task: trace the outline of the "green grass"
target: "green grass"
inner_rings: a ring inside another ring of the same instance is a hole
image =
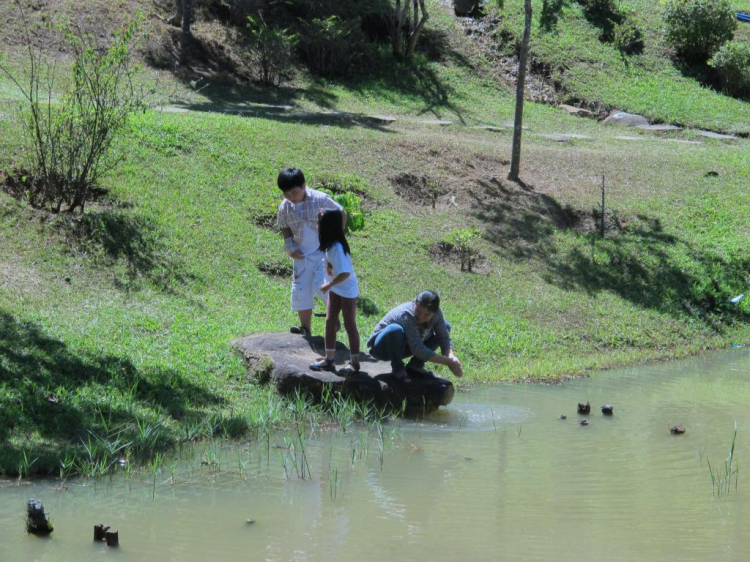
[[[270,112],[251,118],[200,111],[182,114],[152,112],[134,117],[120,141],[128,159],[104,181],[111,199],[88,207],[85,217],[50,216],[0,193],[0,471],[56,471],[62,459],[81,454],[82,442],[105,451],[124,443],[145,462],[177,443],[216,434],[237,436],[291,422],[290,410],[266,388],[254,386],[227,343],[236,337],[264,331],[286,331],[296,318],[288,309],[289,282],[259,272],[258,263],[285,263],[280,235],[254,223],[254,217],[272,215],[280,199],[274,178],[282,166],[301,165],[311,183],[355,174],[366,189],[367,228],[349,238],[363,294],[379,313],[357,318],[364,339],[383,312],[429,287],[440,293],[469,382],[553,378],[626,363],[678,357],[748,339],[747,307],[730,308],[728,298],[747,290],[748,151],[745,139],[729,143],[705,140],[699,146],[669,142],[691,138],[689,133],[630,142],[614,138],[621,133],[543,105],[527,103],[522,172],[526,189],[505,182],[510,134],[485,132],[461,124],[500,124],[512,118],[513,98],[490,80],[453,61],[441,64],[421,59],[422,79],[374,77],[356,84],[309,81],[303,89],[261,90],[251,85],[233,92],[215,85],[199,92],[179,90],[184,104],[200,110],[230,103],[290,101],[299,107],[399,115],[396,124],[386,129],[329,119],[307,122]],[[477,247],[486,259],[481,274],[460,273],[458,263],[435,263],[429,249],[456,228],[475,228],[484,234]],[[407,172],[439,181],[460,202],[458,208],[444,202],[436,210],[405,202],[394,193],[392,178]],[[570,213],[591,219],[602,173],[607,177],[608,213],[618,215],[623,227],[600,241],[591,229],[570,226]],[[20,163],[20,138],[7,109],[0,118],[0,170]],[[551,132],[576,132],[593,138],[559,144],[536,135]],[[419,123],[437,115],[457,122],[445,129]],[[102,455],[90,455],[88,470],[96,474]],[[466,189],[489,199],[475,208]],[[315,318],[313,330],[322,333],[323,320]],[[435,16],[439,25],[451,25],[445,16]]]
[[[601,103],[607,106],[642,114],[655,121],[743,134],[750,134],[750,107],[747,102],[728,97],[702,85],[695,79],[684,75],[673,63],[663,39],[663,4],[649,0],[630,0],[619,3],[623,9],[631,13],[644,35],[645,49],[641,55],[623,56],[612,46],[599,40],[600,30],[585,19],[580,5],[572,0],[565,4],[562,17],[552,31],[546,32],[540,28],[535,15],[531,44],[532,56],[549,67],[554,78],[560,82],[572,99]],[[508,0],[503,14],[505,18],[501,25],[518,35],[522,29],[523,0]],[[744,41],[750,40],[750,26],[740,23],[736,39]],[[746,2],[735,2],[736,10],[749,9]],[[541,0],[533,2],[536,15],[541,12]]]

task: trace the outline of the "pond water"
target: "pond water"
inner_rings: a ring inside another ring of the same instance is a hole
[[[123,561],[256,561],[484,560],[533,561],[669,561],[746,560],[750,545],[750,476],[744,474],[746,444],[750,441],[750,353],[743,349],[690,360],[611,371],[560,385],[509,385],[481,387],[457,394],[454,403],[425,420],[387,423],[380,435],[377,428],[352,427],[344,433],[307,429],[305,478],[300,478],[301,451],[284,449],[283,435],[263,443],[231,448],[221,443],[183,451],[181,459],[164,464],[155,481],[143,474],[98,481],[68,481],[62,490],[58,481],[2,482],[0,490],[0,561],[82,561],[112,559]],[[57,527],[49,539],[26,536],[22,519],[27,498],[41,498]],[[724,495],[714,493],[708,465],[723,466],[737,423],[736,457],[739,461],[739,478]],[[119,530],[121,547],[117,550],[92,542],[93,525],[102,521]],[[589,400],[592,406],[589,426],[580,426],[575,404]],[[614,405],[614,416],[604,418],[598,407],[606,402]],[[669,426],[684,424],[685,435],[671,435]]]

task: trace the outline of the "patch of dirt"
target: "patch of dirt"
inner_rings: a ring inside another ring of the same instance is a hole
[[[429,250],[429,255],[433,261],[449,269],[471,273],[488,275],[491,271],[489,262],[485,256],[477,251],[471,260],[471,265],[466,262],[462,263],[462,259],[461,252],[452,244],[448,242],[442,241],[433,244]]]
[[[251,222],[257,226],[264,229],[275,232],[279,230],[277,223],[277,213],[272,211],[262,211],[250,208],[252,209],[249,209]]]
[[[258,270],[271,277],[286,278],[290,278],[292,274],[292,266],[288,261],[270,260],[262,260],[255,263]]]
[[[450,13],[469,39],[478,56],[490,62],[489,67],[494,78],[510,89],[514,89],[518,70],[518,51],[521,41],[521,37],[505,27],[503,18],[486,16],[479,14],[473,17],[461,17],[455,16],[451,0],[439,0],[439,4],[443,10]],[[567,93],[560,82],[554,78],[553,69],[530,54],[525,89],[525,98],[533,101],[557,105],[563,102]]]
[[[446,188],[440,184],[436,178],[430,177],[425,175],[409,173],[404,173],[390,179],[394,190],[400,197],[409,202],[421,205],[430,205],[435,209],[439,198],[447,193]]]

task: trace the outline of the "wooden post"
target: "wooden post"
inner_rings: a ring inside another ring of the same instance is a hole
[[[54,529],[54,527],[48,519],[48,515],[45,511],[41,501],[32,498],[27,501],[27,519],[26,524],[28,533],[39,535],[49,535]]]
[[[106,541],[108,547],[119,547],[119,534],[117,530],[114,531],[106,531],[105,535]]]
[[[102,524],[98,524],[94,526],[94,541],[101,541],[105,540],[105,534],[110,528],[109,526]]]
[[[521,50],[519,57],[519,64],[517,76],[516,101],[513,138],[512,145],[512,152],[511,165],[508,179],[512,181],[519,181],[522,129],[524,96],[526,71],[529,47],[532,18],[532,13],[531,0],[525,0],[525,23],[523,39]]]

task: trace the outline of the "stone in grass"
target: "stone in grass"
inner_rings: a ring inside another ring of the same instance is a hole
[[[48,514],[45,510],[41,501],[32,498],[27,501],[27,514],[26,527],[28,533],[40,536],[46,536],[53,532],[54,526],[49,520]]]
[[[724,139],[728,140],[737,138],[735,135],[723,134],[710,131],[699,130],[698,133],[699,135],[707,138],[718,139]]]
[[[602,123],[606,125],[619,125],[636,127],[643,126],[647,126],[650,124],[646,118],[636,114],[632,114],[620,111],[617,111],[610,114]]]
[[[674,125],[664,124],[651,124],[647,125],[639,125],[638,128],[649,131],[661,132],[676,131],[680,130],[682,128]]]
[[[364,354],[361,359],[361,372],[345,376],[325,371],[315,372],[309,369],[309,364],[322,357],[324,342],[322,336],[310,337],[286,333],[264,333],[234,340],[231,345],[244,362],[249,377],[261,383],[272,383],[280,394],[294,395],[297,391],[319,401],[327,392],[337,393],[362,402],[372,401],[379,405],[400,409],[405,402],[407,414],[428,413],[451,402],[455,391],[452,383],[431,373],[421,376],[413,376],[406,380],[400,380],[393,376],[388,362],[379,362]],[[342,365],[349,357],[349,352],[342,343],[336,342],[335,365]]]
[[[397,118],[383,115],[366,115],[366,119],[372,122],[383,125],[389,125],[395,122]]]
[[[589,110],[565,104],[561,104],[559,107],[571,115],[582,117],[595,119],[597,118],[597,114]]]

